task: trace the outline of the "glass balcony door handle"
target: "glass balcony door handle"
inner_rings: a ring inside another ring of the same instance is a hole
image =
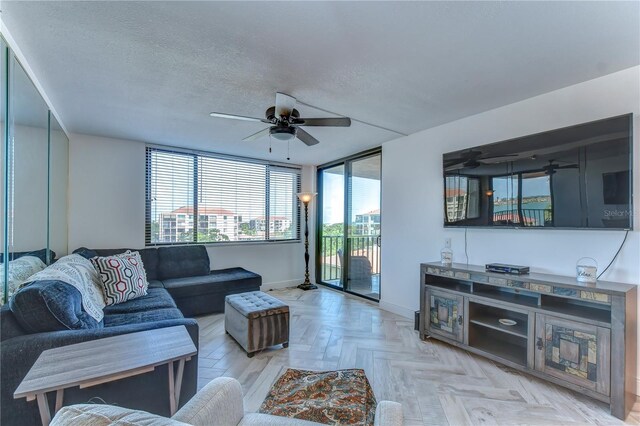
[[[381,236],[379,236],[381,235],[377,236],[376,241],[376,245],[379,247],[381,247]]]

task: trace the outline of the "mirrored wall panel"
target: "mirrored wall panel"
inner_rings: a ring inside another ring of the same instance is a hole
[[[0,191],[1,246],[0,251],[0,304],[5,303],[18,288],[33,274],[43,269],[58,257],[67,254],[67,198],[68,176],[68,138],[26,72],[8,47],[6,41],[1,40],[2,60],[0,78],[1,109],[0,126],[2,140],[0,152],[2,167]]]
[[[0,146],[0,259],[0,303],[3,303],[5,299],[5,284],[7,280],[8,271],[4,266],[4,254],[7,250],[7,241],[5,232],[7,199],[6,198],[6,184],[8,160],[7,151],[8,141],[6,120],[7,110],[7,63],[8,48],[4,40],[0,38],[0,138],[1,141]]]
[[[54,116],[50,113],[50,135],[49,186],[49,247],[52,252],[51,255],[53,259],[56,255],[58,258],[68,253],[68,230],[67,217],[68,195],[68,177],[69,139]]]
[[[19,63],[13,58],[12,96],[9,97],[10,117],[13,121],[13,153],[12,157],[13,181],[9,188],[12,208],[9,246],[9,252],[31,252],[47,248],[48,162],[48,150],[49,136],[48,131],[49,111],[47,105]]]

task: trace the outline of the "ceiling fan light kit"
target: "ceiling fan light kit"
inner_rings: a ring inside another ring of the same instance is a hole
[[[274,126],[269,129],[269,135],[276,139],[284,141],[292,139],[296,136],[296,131],[295,127],[282,127]]]
[[[256,140],[268,135],[273,138],[284,141],[289,141],[294,138],[298,139],[308,146],[316,145],[320,142],[311,135],[301,128],[301,126],[328,127],[349,127],[351,124],[351,119],[347,117],[323,118],[301,118],[299,112],[295,109],[296,99],[279,91],[276,95],[276,104],[265,111],[265,118],[257,118],[238,115],[215,112],[211,112],[209,116],[220,118],[226,118],[245,121],[261,122],[272,125],[270,127],[255,133],[243,139],[245,141],[249,141]]]

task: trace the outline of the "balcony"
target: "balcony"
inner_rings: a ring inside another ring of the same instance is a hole
[[[379,300],[380,290],[380,257],[379,236],[353,236],[346,238],[349,249],[349,273],[347,290]],[[345,256],[344,240],[343,236],[323,236],[321,240],[320,265],[321,281],[328,284],[344,288],[343,281],[343,268]]]
[[[552,209],[512,209],[493,213],[493,224],[514,224],[518,223],[528,227],[541,227],[552,224],[553,218]],[[521,212],[521,217],[519,213],[519,212]]]

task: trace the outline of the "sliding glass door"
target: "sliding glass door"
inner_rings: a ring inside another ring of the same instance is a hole
[[[381,222],[380,200],[381,188],[381,152],[377,150],[342,160],[320,167],[318,172],[319,196],[317,274],[319,283],[327,285],[375,300],[380,300],[380,264],[381,242],[380,226]]]
[[[319,276],[321,282],[336,287],[343,288],[343,279],[342,274],[344,258],[344,224],[345,210],[344,206],[345,184],[345,165],[341,164],[319,171],[322,182],[322,187],[319,200],[321,206],[320,231],[321,235],[320,240],[320,271]]]
[[[354,160],[350,163],[348,181],[348,220],[346,245],[347,261],[347,290],[379,301],[380,295],[380,259],[381,237],[380,231],[381,217],[380,203],[381,183],[381,153]]]

